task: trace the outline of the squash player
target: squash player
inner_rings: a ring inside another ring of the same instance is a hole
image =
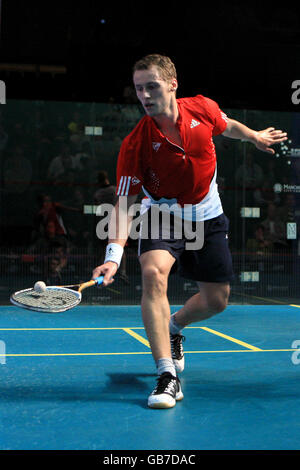
[[[128,213],[121,201],[125,199],[129,208],[143,188],[146,198],[142,209],[151,222],[151,207],[177,207],[171,217],[173,222],[181,217],[183,224],[185,215],[184,206],[193,207],[187,217],[197,224],[202,224],[204,236],[203,245],[199,250],[186,249],[187,238],[166,237],[162,234],[163,226],[159,227],[159,238],[154,238],[144,233],[139,242],[139,258],[142,272],[143,288],[141,308],[144,325],[157,369],[157,385],[148,398],[148,405],[152,408],[170,408],[183,398],[180,381],[177,374],[184,369],[183,340],[182,330],[188,325],[208,318],[224,310],[227,306],[233,274],[231,256],[228,246],[228,220],[223,211],[216,183],[216,157],[213,136],[220,134],[232,138],[252,142],[260,151],[275,154],[271,146],[287,139],[286,133],[272,127],[259,131],[252,130],[241,123],[226,116],[215,101],[201,95],[187,98],[176,99],[178,84],[175,66],[170,58],[157,54],[150,54],[135,63],[133,70],[133,80],[137,96],[145,111],[145,115],[130,134],[123,141],[118,158],[117,173],[117,192],[119,199],[115,207],[117,216],[116,225],[117,235],[109,238],[104,264],[93,269],[93,278],[105,274],[103,285],[110,285],[120,264],[125,243],[129,232],[126,224],[131,222]],[[183,307],[171,316],[167,292],[168,278],[175,261],[183,277],[198,281],[199,291],[187,301]]]

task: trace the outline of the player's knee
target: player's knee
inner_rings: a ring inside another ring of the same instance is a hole
[[[222,312],[226,309],[227,305],[227,303],[226,299],[216,299],[210,303],[209,310],[213,313],[217,314]]]
[[[217,314],[223,312],[226,308],[228,304],[228,296],[226,295],[219,295],[221,296],[216,296],[208,300],[208,310],[213,314]]]
[[[143,280],[143,289],[151,293],[156,293],[163,294],[167,289],[167,278],[164,274],[158,267],[154,266],[144,267],[142,274]]]

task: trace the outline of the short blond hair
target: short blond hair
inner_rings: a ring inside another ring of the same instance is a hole
[[[175,66],[171,59],[169,57],[158,54],[150,54],[145,56],[134,64],[133,70],[133,74],[138,70],[146,70],[154,66],[158,68],[160,72],[161,78],[166,81],[170,81],[175,78],[177,80],[177,74]]]

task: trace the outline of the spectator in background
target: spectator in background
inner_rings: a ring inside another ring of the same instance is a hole
[[[10,142],[12,142],[17,146],[22,146],[26,148],[30,147],[32,138],[29,131],[27,127],[23,122],[18,120],[16,123],[15,121],[12,128],[11,128],[9,136]]]
[[[43,134],[45,133],[48,126],[47,120],[46,119],[46,115],[43,108],[39,106],[35,108],[31,118],[31,122],[29,123],[30,127],[30,131],[33,138],[36,138],[37,135]]]
[[[63,115],[62,114],[56,115],[55,113],[55,121],[50,124],[49,130],[51,130],[52,138],[57,143],[62,142],[60,143],[66,142],[69,136],[69,131]]]
[[[267,216],[265,220],[263,220],[261,224],[264,229],[265,233],[265,237],[268,241],[272,242],[275,248],[282,248],[288,246],[286,239],[286,227],[283,221],[280,219],[278,209],[273,203],[269,203],[267,210]]]
[[[94,200],[95,204],[99,204],[108,203],[114,205],[115,205],[117,200],[116,191],[116,186],[112,185],[109,180],[107,171],[102,170],[98,172],[98,176],[97,180],[99,188],[98,188],[94,194]]]
[[[6,146],[8,142],[8,135],[5,130],[3,124],[3,118],[1,110],[0,112],[0,152],[5,149]]]
[[[265,172],[271,185],[273,186],[277,183],[281,181],[282,177],[281,167],[280,169],[275,158],[274,160],[274,156],[272,156],[268,159],[267,163],[267,167]]]
[[[275,193],[274,188],[274,184],[275,184],[272,180],[268,175],[266,179],[263,182],[262,186],[258,188],[255,189],[253,195],[254,203],[261,207],[267,207],[269,203],[278,204],[280,203],[280,198],[278,194],[279,193]]]
[[[8,158],[4,161],[3,166],[3,189],[8,192],[16,193],[20,193],[24,192],[27,188],[31,181],[32,175],[32,166],[30,161],[24,155],[24,148],[20,145],[16,145],[8,154]]]
[[[75,164],[77,168],[83,169],[91,158],[93,158],[91,149],[91,145],[89,141],[85,141],[81,143],[80,148],[75,155]]]
[[[83,125],[80,114],[78,111],[75,111],[72,116],[71,120],[67,127],[71,135],[74,134],[78,134],[81,132]]]
[[[60,154],[53,159],[50,163],[47,173],[47,178],[51,181],[55,182],[63,173],[71,169],[74,170],[76,169],[76,162],[74,157],[71,153],[70,149],[70,145],[63,143],[61,147]]]
[[[66,269],[66,268],[68,264],[67,250],[65,246],[61,245],[58,245],[54,247],[53,254],[55,257],[59,258],[60,262],[60,268],[61,270]]]
[[[46,223],[44,234],[40,234],[36,241],[29,247],[28,253],[31,254],[46,255],[51,253],[59,247],[61,247],[66,250],[68,249],[68,243],[67,239],[63,236],[56,233],[56,226],[54,220],[50,220]]]
[[[76,181],[81,184],[89,185],[90,184],[95,183],[95,177],[97,165],[97,160],[91,149],[91,145],[89,141],[83,141],[80,146],[80,150],[76,153],[74,158],[76,170]]]
[[[38,211],[34,218],[34,236],[40,236],[45,234],[45,229],[49,221],[53,222],[55,227],[55,231],[56,235],[60,236],[67,237],[67,230],[64,224],[62,216],[62,212],[66,210],[78,212],[79,208],[66,206],[58,202],[53,202],[48,194],[40,194],[38,197],[38,201],[39,207]]]
[[[294,222],[296,222],[296,199],[294,194],[290,193],[285,193],[283,202],[282,206],[278,207],[278,216],[283,223]]]
[[[46,270],[45,281],[46,285],[62,285],[63,281],[62,276],[60,270],[60,260],[59,258],[54,256],[50,256],[47,261],[46,266]]]
[[[68,199],[63,200],[63,206],[70,207],[70,206],[77,210],[76,212],[66,211],[64,215],[64,219],[68,228],[68,232],[70,236],[72,242],[76,247],[82,246],[86,246],[90,242],[91,234],[89,228],[89,224],[84,213],[85,194],[82,188],[76,187],[72,191],[68,191]]]
[[[245,160],[238,168],[235,174],[235,179],[237,188],[241,189],[245,189],[245,200],[246,204],[253,204],[253,196],[255,189],[260,188],[263,182],[264,176],[263,168],[254,161],[254,156],[251,149],[247,149]]]
[[[54,248],[52,255],[59,260],[59,264],[57,269],[60,274],[61,275],[64,282],[70,283],[74,281],[75,266],[73,262],[72,264],[71,258],[72,259],[69,254],[67,249],[63,246],[59,245],[58,246]]]
[[[85,143],[89,143],[89,136],[85,135],[85,126],[78,112],[76,112],[75,111],[73,120],[69,123],[68,127],[69,133],[69,140],[73,147],[74,152],[77,153],[81,150],[82,145]]]
[[[250,253],[254,253],[258,255],[264,255],[268,254],[272,251],[273,247],[273,244],[271,240],[267,240],[265,237],[265,230],[263,225],[260,225],[254,228],[254,238],[250,238],[247,240],[246,247],[246,251]]]
[[[138,104],[139,102],[137,98],[136,93],[134,87],[130,84],[129,84],[125,86],[123,90],[123,102],[126,104]]]

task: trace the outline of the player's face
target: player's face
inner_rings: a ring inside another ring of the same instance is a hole
[[[152,117],[164,114],[168,114],[172,98],[175,96],[175,92],[177,88],[177,83],[176,79],[169,82],[161,78],[159,70],[156,66],[153,66],[146,70],[136,70],[133,76],[133,80],[137,96],[144,108],[146,113]]]

